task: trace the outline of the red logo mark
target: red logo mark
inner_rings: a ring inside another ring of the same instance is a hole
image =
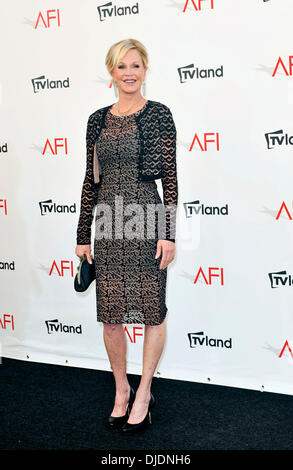
[[[3,319],[2,321],[0,317],[0,325],[2,329],[6,330],[6,326],[7,324],[11,324],[12,326],[12,330],[14,330],[14,322],[13,315],[7,314],[3,314]]]
[[[45,27],[46,28],[50,28],[50,22],[51,20],[55,20],[57,18],[58,21],[58,27],[60,27],[60,14],[59,9],[55,10],[47,10],[44,15],[44,17],[40,10],[40,12],[39,12],[35,26],[35,29],[37,29],[40,19]],[[51,13],[56,13],[57,11],[57,17],[55,15],[51,15]]]
[[[216,133],[204,133],[203,144],[201,142],[196,132],[192,142],[192,143],[189,149],[190,152],[192,150],[196,140],[202,152],[203,151],[207,151],[207,144],[210,143],[216,142],[216,148],[218,152],[219,150],[219,134],[218,132]],[[216,139],[209,139],[208,136],[216,136]]]
[[[43,150],[42,155],[44,155],[48,147],[50,152],[54,155],[57,155],[58,151],[58,148],[63,148],[64,146],[66,156],[68,154],[67,147],[67,138],[56,138],[53,140],[53,144],[51,144],[49,139],[47,139]]]
[[[0,209],[3,208],[4,210],[4,214],[7,215],[7,200],[5,199],[0,199]]]
[[[54,261],[49,272],[49,276],[51,275],[55,267],[59,276],[62,277],[64,276],[64,272],[68,270],[72,271],[71,272],[71,276],[72,278],[74,274],[73,271],[73,261],[61,260],[60,267],[60,269],[59,269],[55,260]],[[69,263],[69,267],[68,265]]]
[[[129,331],[128,327],[125,326],[124,329],[128,336],[131,342],[132,343],[136,343],[136,337],[139,336],[143,336],[143,334],[141,333],[137,333],[136,330],[140,330],[139,331],[143,330],[143,327],[134,327],[132,328],[133,332],[133,337],[131,337],[131,335]]]
[[[291,349],[287,340],[286,341],[279,356],[279,358],[281,358],[283,354],[286,347],[287,347],[293,359],[293,354]]]
[[[290,220],[292,220],[292,217],[284,201],[283,202],[276,217],[276,220],[278,220],[283,209],[285,209],[286,212]]]
[[[211,8],[212,9],[214,9],[214,0],[197,0],[197,6],[195,0],[191,0],[191,2],[193,6],[196,11],[201,11],[201,3],[204,2],[210,2]],[[185,12],[189,2],[189,0],[186,0],[185,6],[184,7],[183,12]]]
[[[214,277],[220,277],[221,279],[221,285],[224,285],[223,274],[223,268],[213,267],[209,267],[208,270],[208,280],[207,277],[205,275],[203,270],[201,266],[194,281],[195,285],[196,284],[200,275],[201,274],[206,284],[211,285],[213,276]],[[220,276],[218,273],[216,274],[211,271],[213,270],[217,270],[217,272],[220,268]]]
[[[289,70],[288,72],[283,61],[281,57],[280,56],[278,60],[272,76],[274,77],[279,66],[281,66],[283,69],[286,75],[289,76],[289,75],[292,76],[293,66],[293,56],[289,56]]]

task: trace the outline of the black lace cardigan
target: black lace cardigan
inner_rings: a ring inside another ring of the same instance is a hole
[[[139,131],[140,139],[139,174],[141,180],[150,180],[161,179],[162,183],[166,225],[166,235],[164,239],[175,242],[176,230],[176,214],[178,193],[176,159],[176,140],[177,134],[171,111],[167,106],[159,102],[148,100],[142,112],[135,117]],[[81,197],[80,214],[77,229],[77,244],[91,244],[91,229],[99,184],[99,177],[94,166],[95,144],[104,124],[105,116],[111,105],[99,109],[89,116],[87,125],[86,142],[87,155],[86,162],[86,170],[82,188]]]

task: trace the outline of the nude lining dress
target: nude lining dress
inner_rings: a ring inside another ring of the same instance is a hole
[[[153,238],[146,238],[147,228],[146,204],[162,204],[155,180],[143,181],[138,178],[139,152],[139,133],[136,122],[135,117],[144,110],[147,103],[135,113],[123,117],[114,115],[108,110],[105,119],[105,124],[98,137],[96,144],[96,150],[102,170],[97,195],[97,205],[95,223],[94,255],[96,274],[96,295],[97,321],[112,324],[137,324],[156,325],[161,324],[167,313],[167,309],[165,301],[166,293],[167,268],[160,269],[161,256],[155,260],[158,236],[158,216],[154,215],[153,224],[155,228]],[[140,214],[140,227],[144,227],[144,236],[130,239],[125,234],[125,228],[128,220],[131,226],[135,212],[131,213],[129,207],[124,215],[127,206],[132,203],[139,204],[143,209],[144,215]],[[123,209],[123,223],[115,227],[115,215],[118,206]],[[101,235],[104,229],[106,236]],[[110,207],[113,214],[108,213]],[[104,211],[102,204],[106,205]],[[112,233],[112,238],[108,235]]]

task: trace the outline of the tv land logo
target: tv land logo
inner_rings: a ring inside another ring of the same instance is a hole
[[[15,270],[15,263],[14,261],[8,262],[0,261],[0,270],[16,271]]]
[[[48,199],[50,200],[40,201],[39,204],[40,210],[42,216],[54,213],[63,213],[61,214],[68,213],[76,213],[76,202],[71,205],[64,205],[53,203],[52,199]]]
[[[0,328],[3,330],[14,330],[14,318],[13,314],[0,314]]]
[[[59,333],[80,334],[82,334],[82,328],[81,324],[77,326],[63,324],[57,319],[52,319],[54,320],[49,320],[45,321],[46,326],[47,328],[47,332],[48,334]]]
[[[41,75],[41,76],[33,78],[32,78],[31,82],[32,80],[33,89],[34,93],[38,93],[47,89],[68,88],[69,88],[69,77],[63,80],[51,80],[47,78],[45,78],[45,75]]]
[[[186,218],[190,218],[194,215],[228,215],[228,204],[225,205],[221,207],[217,206],[207,206],[202,203],[202,205],[199,200],[194,200],[196,201],[192,201],[183,203],[184,208],[185,212]]]
[[[202,10],[202,4],[208,9],[214,9],[214,0],[186,0],[183,11],[185,14],[188,5],[192,6],[194,11],[198,11],[197,12]]]
[[[206,285],[211,285],[216,283],[214,281],[213,283],[213,278],[218,278],[220,279],[220,283],[223,287],[224,283],[223,268],[215,267],[209,267],[206,274],[204,272],[202,268],[203,267],[200,267],[196,275],[194,282],[195,285],[203,279]]]
[[[293,145],[293,135],[291,136],[290,136],[286,133],[285,135],[283,130],[279,130],[277,131],[265,133],[265,137],[268,149],[272,149],[278,146],[287,145],[285,146],[292,145]]]
[[[232,349],[232,338],[226,339],[227,340],[216,338],[211,338],[207,335],[205,335],[203,331],[199,331],[201,332],[189,333],[188,332],[188,336],[190,348],[194,348],[203,346],[205,347],[224,348],[228,349]]]
[[[139,14],[139,5],[137,1],[134,5],[128,6],[130,5],[124,6],[118,6],[113,3],[114,2],[109,2],[104,4],[97,7],[98,12],[100,21],[105,21],[105,20],[113,17],[114,16],[123,16],[130,15]]]
[[[7,145],[7,143],[0,145],[0,155],[5,154],[8,152]]]
[[[195,144],[197,144],[196,149],[200,148],[198,149],[203,152],[209,151],[208,150],[208,144],[215,143],[216,143],[216,147],[215,149],[212,145],[212,150],[220,151],[219,140],[219,134],[217,131],[216,133],[212,132],[204,132],[202,138],[199,137],[197,133],[195,133],[193,140],[189,149],[189,151],[192,151]]]
[[[189,65],[183,66],[178,68],[177,70],[179,75],[180,83],[184,83],[191,80],[196,79],[202,79],[219,77],[223,77],[223,65],[217,68],[213,68],[209,67],[208,69],[203,68],[195,67],[193,63]]]
[[[271,288],[287,287],[291,287],[293,283],[292,282],[292,277],[291,275],[287,275],[287,270],[282,270],[284,271],[274,272],[268,273],[269,278],[270,280]]]

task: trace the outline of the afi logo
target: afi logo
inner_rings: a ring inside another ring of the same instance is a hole
[[[292,76],[293,66],[293,56],[289,56],[288,61],[288,71],[281,57],[279,57],[272,76],[274,77],[279,67],[284,71],[287,76]]]
[[[204,281],[207,285],[211,285],[212,283],[212,279],[213,277],[220,278],[221,282],[221,285],[224,285],[223,272],[223,268],[213,267],[209,267],[208,270],[208,275],[206,276],[201,266],[196,276],[195,281],[194,279],[194,284],[196,284],[198,280],[200,275],[203,277]],[[213,271],[219,271],[220,269],[220,274],[218,273],[213,273]]]
[[[280,208],[276,217],[276,220],[278,220],[280,216],[282,211],[284,210],[286,213],[289,219],[292,220],[292,217],[284,201],[283,202]]]
[[[293,359],[293,354],[291,349],[287,340],[286,341],[280,353],[279,358],[281,358],[286,348],[288,348],[289,351]]]
[[[45,27],[46,28],[50,28],[50,21],[53,20],[55,24],[56,22],[55,20],[57,19],[57,24],[59,28],[60,26],[60,14],[59,9],[55,10],[55,9],[52,10],[47,10],[43,15],[41,11],[39,12],[35,26],[35,29],[37,29],[39,25],[39,22],[42,22]],[[54,15],[57,13],[57,16]]]
[[[5,199],[0,199],[0,212],[2,212],[2,214],[4,210],[4,216],[5,215],[7,215],[7,200]]]
[[[4,330],[6,330],[8,324],[11,325],[10,329],[14,330],[14,320],[13,315],[7,314],[3,314],[1,319],[1,315],[0,317],[0,327]]]
[[[43,150],[42,155],[44,155],[48,148],[50,153],[53,155],[57,155],[58,153],[58,148],[64,148],[64,152],[66,156],[68,153],[67,142],[67,138],[54,138],[52,144],[49,139],[47,139]]]
[[[60,269],[59,269],[57,264],[55,260],[54,261],[52,264],[49,274],[50,277],[55,270],[60,277],[64,277],[64,272],[68,270],[71,272],[71,277],[73,277],[73,261],[61,260],[60,265]]]
[[[205,2],[205,5],[207,5],[207,2],[210,9],[214,9],[214,0],[186,0],[185,6],[184,7],[183,12],[185,12],[188,5],[190,1],[193,6],[196,12],[197,11],[201,11],[201,6],[202,2]]]
[[[136,343],[136,337],[139,336],[143,336],[143,327],[135,327],[137,326],[132,327],[132,332],[133,332],[132,336],[127,326],[125,326],[124,329],[129,338],[131,343]]]
[[[188,151],[192,151],[195,142],[197,142],[201,151],[206,152],[207,150],[207,144],[210,143],[216,143],[216,150],[219,151],[219,133],[217,132],[215,133],[205,133],[203,134],[202,143],[196,132],[192,142],[192,143]],[[215,138],[209,138],[209,136],[213,136]]]

